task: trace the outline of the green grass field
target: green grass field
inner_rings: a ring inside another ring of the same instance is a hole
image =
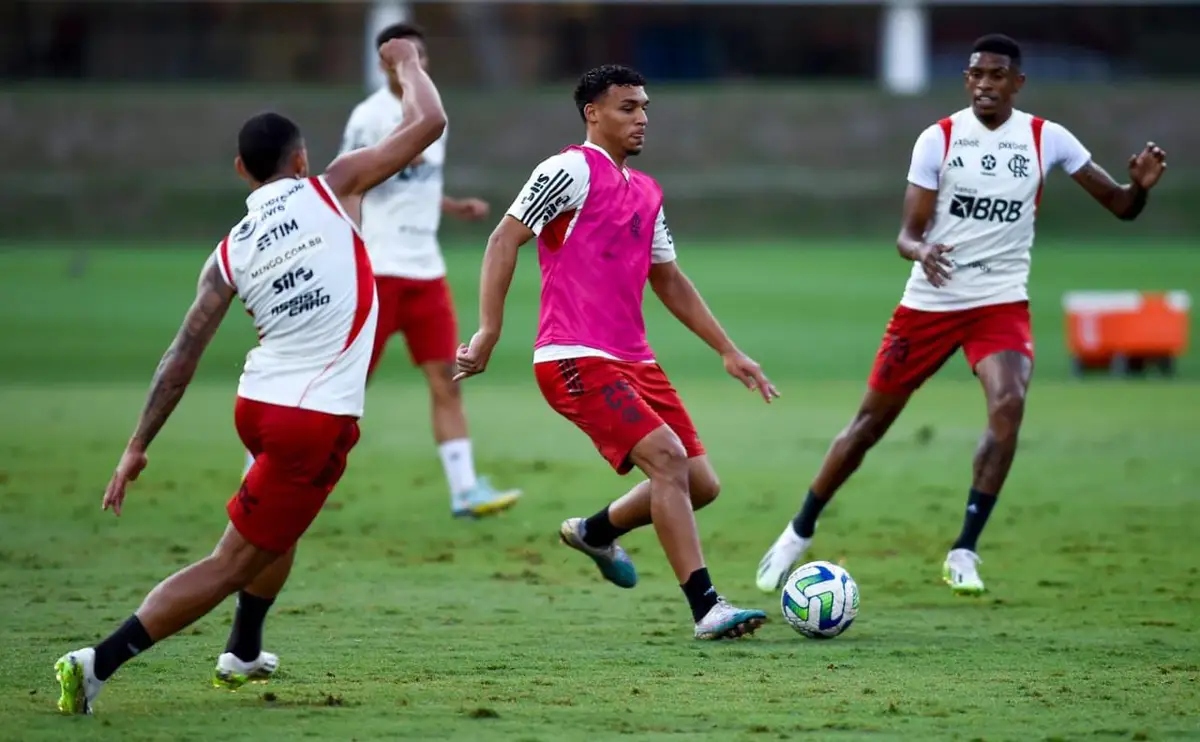
[[[813,558],[844,560],[863,591],[860,618],[847,634],[831,642],[804,641],[782,622],[776,598],[755,593],[752,577],[760,555],[796,508],[828,443],[854,409],[884,322],[899,295],[907,267],[884,245],[681,246],[681,261],[740,344],[762,362],[785,396],[769,408],[723,376],[718,360],[650,300],[651,341],[691,407],[725,486],[721,499],[698,517],[715,583],[731,599],[768,608],[773,620],[752,640],[701,645],[691,639],[690,614],[650,531],[626,537],[644,579],[633,592],[610,588],[581,556],[556,544],[562,518],[589,514],[635,482],[612,475],[581,434],[544,406],[529,369],[538,288],[533,256],[525,254],[512,294],[505,337],[489,374],[468,382],[466,396],[481,471],[527,492],[517,508],[496,521],[453,522],[429,431],[426,396],[398,346],[369,394],[363,437],[338,492],[302,543],[294,576],[267,623],[266,645],[283,656],[278,678],[231,695],[208,687],[213,661],[224,645],[233,603],[125,667],[107,687],[93,719],[58,717],[52,661],[116,628],[160,577],[210,551],[224,524],[223,504],[238,482],[243,456],[231,422],[236,378],[253,334],[246,316],[232,312],[187,396],[150,452],[150,465],[118,520],[99,510],[101,492],[136,418],[152,371],[189,301],[204,250],[29,248],[0,251],[0,572],[1,740],[413,740],[1200,739],[1200,364],[1185,356],[1176,380],[1070,379],[1058,296],[1068,288],[1182,288],[1200,296],[1200,256],[1186,243],[1131,249],[1043,243],[1037,248],[1033,281],[1038,363],[1020,456],[980,548],[988,596],[956,599],[939,581],[941,559],[959,527],[983,412],[980,393],[960,358],[929,385],[824,516]],[[478,250],[449,253],[465,338],[474,328]]]

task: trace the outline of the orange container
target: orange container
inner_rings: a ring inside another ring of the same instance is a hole
[[[1063,295],[1068,351],[1077,365],[1087,367],[1111,364],[1115,361],[1154,361],[1168,364],[1186,351],[1188,342],[1190,295],[1184,291],[1150,292],[1128,291],[1075,291]]]

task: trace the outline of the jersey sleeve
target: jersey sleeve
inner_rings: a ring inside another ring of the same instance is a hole
[[[587,194],[590,178],[590,173],[586,159],[581,153],[573,150],[552,156],[538,165],[506,213],[519,221],[538,236],[546,225],[559,215],[580,208],[583,204]]]
[[[229,256],[230,242],[231,238],[227,236],[216,247],[207,259],[206,264],[212,263],[217,266],[219,274],[225,283],[236,291],[236,285],[232,273],[232,267]]]
[[[940,172],[945,150],[945,134],[941,126],[934,124],[922,132],[914,144],[907,179],[909,183],[928,190],[937,190],[940,178]]]
[[[1045,165],[1044,170],[1049,171],[1052,167],[1059,166],[1069,175],[1073,175],[1091,161],[1091,154],[1071,132],[1061,125],[1047,120],[1043,126],[1042,137],[1042,154]]]
[[[367,147],[372,144],[369,134],[368,117],[365,113],[364,108],[360,105],[354,109],[348,119],[345,127],[339,152],[340,154]]]
[[[665,210],[661,206],[656,219],[651,252],[651,260],[652,264],[670,263],[676,260],[676,253],[672,236],[665,217]]]

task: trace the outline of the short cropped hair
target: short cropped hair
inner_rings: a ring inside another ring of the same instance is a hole
[[[978,39],[973,46],[973,53],[990,53],[1007,56],[1014,66],[1021,66],[1021,50],[1019,44],[1011,37],[1001,34],[989,34]]]
[[[287,160],[302,143],[301,131],[297,125],[286,117],[274,112],[265,112],[257,115],[246,121],[239,132],[238,141],[238,153],[246,170],[252,178],[259,182],[267,181],[281,171]]]
[[[383,29],[376,37],[375,43],[377,49],[383,46],[387,41],[395,39],[410,39],[414,38],[423,41],[425,40],[425,32],[421,27],[414,23],[400,22],[391,25]]]
[[[642,74],[627,66],[609,64],[591,69],[582,75],[574,91],[574,99],[581,116],[585,121],[584,109],[587,104],[593,103],[606,93],[611,86],[644,86],[646,82]]]

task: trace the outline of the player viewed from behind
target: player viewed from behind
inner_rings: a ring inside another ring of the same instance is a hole
[[[533,362],[539,387],[552,408],[585,432],[612,467],[623,475],[637,465],[649,478],[591,518],[572,518],[561,524],[561,540],[593,559],[604,577],[620,587],[632,588],[638,580],[633,563],[615,540],[632,529],[652,524],[690,605],[697,639],[718,639],[752,632],[766,619],[762,611],[735,608],[717,594],[705,565],[693,512],[715,500],[719,485],[687,410],[655,359],[646,337],[641,303],[647,279],[659,299],[678,319],[719,353],[728,372],[769,401],[779,395],[757,364],[735,346],[677,264],[673,242],[665,221],[662,192],[654,179],[627,166],[628,157],[641,153],[646,132],[648,99],[641,74],[622,66],[603,66],[585,73],[575,91],[575,102],[587,127],[586,143],[570,147],[540,164],[490,237],[482,267],[480,329],[458,353],[459,378],[482,373],[501,334],[505,298],[514,273],[519,247],[535,236],[542,273],[541,312]]]
[[[446,153],[445,133],[403,170],[370,191],[363,199],[363,232],[377,279],[379,316],[369,374],[373,374],[391,337],[403,333],[411,361],[423,371],[431,394],[432,428],[450,490],[452,513],[457,516],[484,516],[507,509],[519,499],[520,490],[497,491],[485,477],[477,477],[459,385],[453,380],[455,355],[459,340],[455,312],[437,236],[442,212],[472,221],[486,217],[489,205],[478,199],[456,199],[444,196],[444,164]],[[388,83],[354,108],[346,127],[341,151],[346,152],[374,144],[404,120],[405,87],[390,67],[384,67]],[[423,66],[429,66],[422,29],[402,22],[384,29],[376,38],[378,47],[392,39],[407,39],[418,46]]]
[[[227,507],[230,523],[212,554],[160,582],[123,626],[94,647],[70,652],[55,663],[61,687],[60,711],[88,714],[103,685],[123,663],[209,613],[231,594],[238,593],[238,607],[229,645],[218,661],[218,681],[236,687],[253,674],[270,674],[277,659],[261,651],[261,626],[293,563],[296,542],[310,525],[345,469],[347,456],[357,441],[377,312],[375,287],[369,259],[355,226],[363,193],[400,170],[441,134],[445,119],[436,89],[423,71],[414,43],[394,40],[381,49],[381,56],[406,84],[406,122],[376,146],[338,157],[320,177],[308,177],[307,153],[298,127],[286,118],[269,112],[249,119],[239,133],[237,171],[251,186],[246,215],[221,242],[201,270],[197,296],[160,364],[139,422],[105,492],[103,507],[120,514],[127,487],[146,467],[148,448],[184,394],[203,353],[235,296],[241,299],[256,325],[261,343],[248,354],[237,393],[235,420],[239,436],[256,459]]]
[[[964,74],[971,105],[923,131],[914,146],[897,246],[901,256],[915,263],[904,294],[888,325],[858,413],[834,441],[800,511],[761,560],[756,582],[761,590],[775,591],[809,547],[819,513],[902,412],[912,394],[961,348],[986,397],[987,427],[975,453],[974,472],[963,525],[943,564],[944,579],[957,594],[979,594],[986,589],[977,572],[976,544],[1000,493],[1015,455],[1034,358],[1027,289],[1035,216],[1046,174],[1059,166],[1115,216],[1125,221],[1137,218],[1165,168],[1165,153],[1151,142],[1128,162],[1130,185],[1118,185],[1071,133],[1060,125],[1013,108],[1013,99],[1025,81],[1018,44],[1003,35],[990,35],[977,41]]]

